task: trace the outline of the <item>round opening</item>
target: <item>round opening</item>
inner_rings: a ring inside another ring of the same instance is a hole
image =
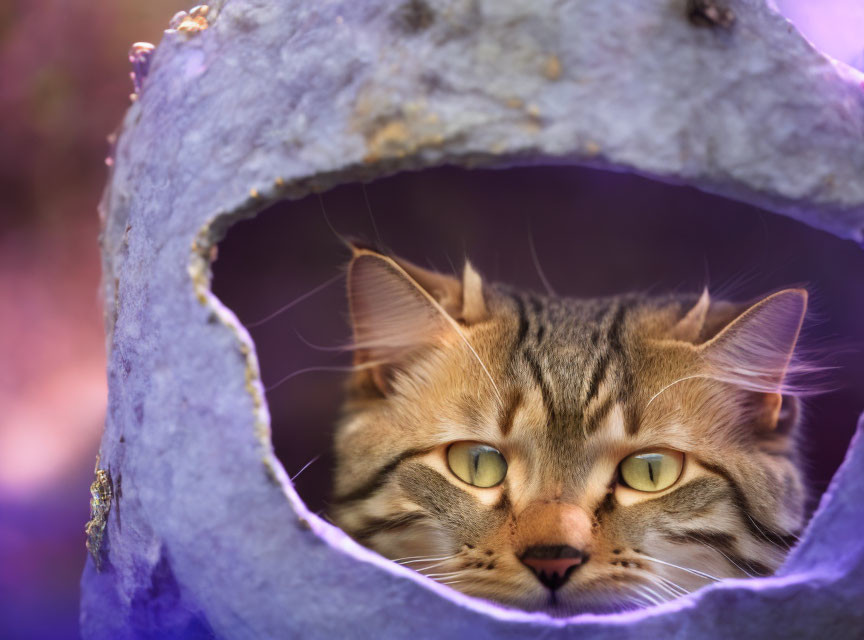
[[[864,291],[856,284],[864,273],[864,256],[856,245],[795,221],[719,197],[630,175],[570,167],[536,167],[493,171],[446,168],[401,174],[366,185],[352,184],[300,200],[278,202],[251,219],[234,225],[220,244],[214,270],[213,291],[247,327],[255,343],[267,395],[275,451],[310,510],[326,517],[331,504],[334,466],[332,438],[342,410],[352,355],[342,348],[352,340],[344,276],[350,254],[342,239],[348,237],[381,247],[420,266],[447,274],[460,273],[466,256],[486,280],[565,297],[589,298],[632,292],[698,294],[706,284],[714,297],[748,301],[788,286],[806,286],[811,293],[811,304],[800,342],[833,368],[826,377],[831,390],[804,399],[799,462],[809,487],[808,516],[842,459],[864,403],[864,364],[855,352],[864,335],[859,319],[864,311]]]

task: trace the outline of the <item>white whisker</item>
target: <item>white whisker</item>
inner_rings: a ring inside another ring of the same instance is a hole
[[[418,568],[415,570],[422,571],[427,571],[429,570],[448,563],[450,560],[449,558],[435,563],[429,566]]]
[[[634,603],[641,607],[647,607],[652,605],[652,603],[647,597],[643,595],[635,589],[635,585],[625,585],[627,589],[631,592],[629,595],[625,593],[625,596],[629,601]]]
[[[749,513],[744,513],[756,529],[767,542],[785,553],[789,551],[791,547],[785,545],[781,545],[774,541],[770,539],[764,531],[752,517]],[[793,536],[796,540],[797,540],[797,536]]]
[[[499,407],[503,407],[504,403],[499,389],[490,371],[473,346],[464,334],[459,328],[458,324],[442,309],[442,313],[446,315],[448,320],[453,328],[455,330],[481,367],[486,376],[492,385]]]
[[[320,453],[314,457],[307,462],[295,475],[290,478],[293,483],[304,471],[321,457]]]
[[[731,564],[743,572],[747,576],[751,578],[756,576],[742,567],[738,564],[730,557],[722,551],[706,542],[700,541],[694,538],[694,541],[714,551],[722,556]]]
[[[687,376],[678,379],[670,383],[663,387],[649,399],[648,403],[645,406],[645,410],[652,404],[654,400],[664,392],[673,386],[681,382],[686,381],[691,379],[704,378],[709,377],[703,374],[697,374],[693,375]]]
[[[380,363],[374,362],[369,362],[358,365],[346,366],[316,366],[303,368],[293,372],[285,376],[270,386],[266,387],[265,391],[268,392],[273,390],[289,380],[302,374],[314,372],[353,372],[359,370],[368,369],[380,365]]]
[[[445,560],[451,559],[456,557],[460,554],[451,554],[453,555],[432,557],[422,556],[410,556],[392,560],[399,564],[405,564],[421,562]]]
[[[247,329],[258,327],[279,315],[287,311],[296,305],[314,295],[339,280],[344,278],[344,274],[339,274],[334,276],[318,286],[300,296],[259,320],[245,325]]]
[[[368,195],[366,185],[365,183],[361,183],[363,196],[375,236],[379,247],[383,247],[383,243],[373,214],[371,204]]]
[[[669,588],[677,592],[679,596],[688,595],[690,591],[666,577],[654,574],[656,578]]]
[[[673,588],[669,585],[664,582],[660,576],[653,576],[649,581],[664,593],[668,594],[671,597],[668,599],[673,599],[678,597],[683,594],[678,590]]]
[[[684,567],[662,560],[642,554],[640,557],[644,559],[675,568],[709,580],[718,582],[722,579],[695,569]]]
[[[661,604],[665,601],[661,596],[648,586],[644,585],[638,585],[636,588],[637,592],[650,601],[652,604],[657,605]]]
[[[424,576],[431,578],[443,578],[454,577],[463,572],[460,570],[455,570],[455,571],[435,573],[427,574],[420,571]]]
[[[557,295],[554,289],[551,285],[544,272],[540,263],[533,238],[533,234],[529,231],[528,237],[530,250],[533,263],[538,276],[546,292],[550,296],[557,296]]]

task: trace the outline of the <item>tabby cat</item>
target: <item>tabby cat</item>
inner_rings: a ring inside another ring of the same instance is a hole
[[[806,290],[785,289],[748,306],[714,300],[708,296],[625,296],[582,300],[538,295],[488,283],[468,263],[460,280],[366,248],[356,248],[348,269],[348,294],[354,333],[355,371],[351,377],[344,419],[337,433],[334,520],[357,541],[464,593],[515,607],[557,615],[628,610],[666,601],[722,578],[769,575],[779,566],[803,524],[804,487],[796,456],[797,398],[789,380],[799,371],[793,353],[807,305]]]

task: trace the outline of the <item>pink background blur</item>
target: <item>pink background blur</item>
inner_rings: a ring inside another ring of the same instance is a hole
[[[3,0],[0,4],[0,638],[75,638],[77,633],[78,582],[85,558],[83,527],[89,516],[89,489],[106,406],[105,357],[100,298],[97,205],[105,178],[106,137],[117,125],[128,104],[131,87],[127,51],[133,40],[158,41],[172,14],[185,6],[176,0],[68,2],[59,0]]]
[[[83,527],[88,517],[88,493],[106,405],[105,360],[100,300],[97,205],[105,178],[106,136],[118,125],[131,91],[126,54],[132,41],[158,42],[173,13],[190,7],[177,0],[94,0],[76,3],[57,0],[4,0],[0,6],[0,638],[77,638],[78,581],[85,559]],[[864,4],[859,0],[782,0],[777,3],[818,47],[864,70]]]

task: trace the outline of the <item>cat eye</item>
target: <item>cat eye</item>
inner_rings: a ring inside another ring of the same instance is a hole
[[[507,463],[503,455],[497,450],[489,445],[473,442],[464,441],[451,444],[447,451],[447,459],[450,470],[462,481],[473,486],[484,488],[494,487],[502,482],[507,472]]]
[[[661,491],[671,486],[679,479],[683,466],[683,453],[671,450],[640,452],[625,458],[620,464],[620,476],[626,486],[642,492],[654,492]]]

